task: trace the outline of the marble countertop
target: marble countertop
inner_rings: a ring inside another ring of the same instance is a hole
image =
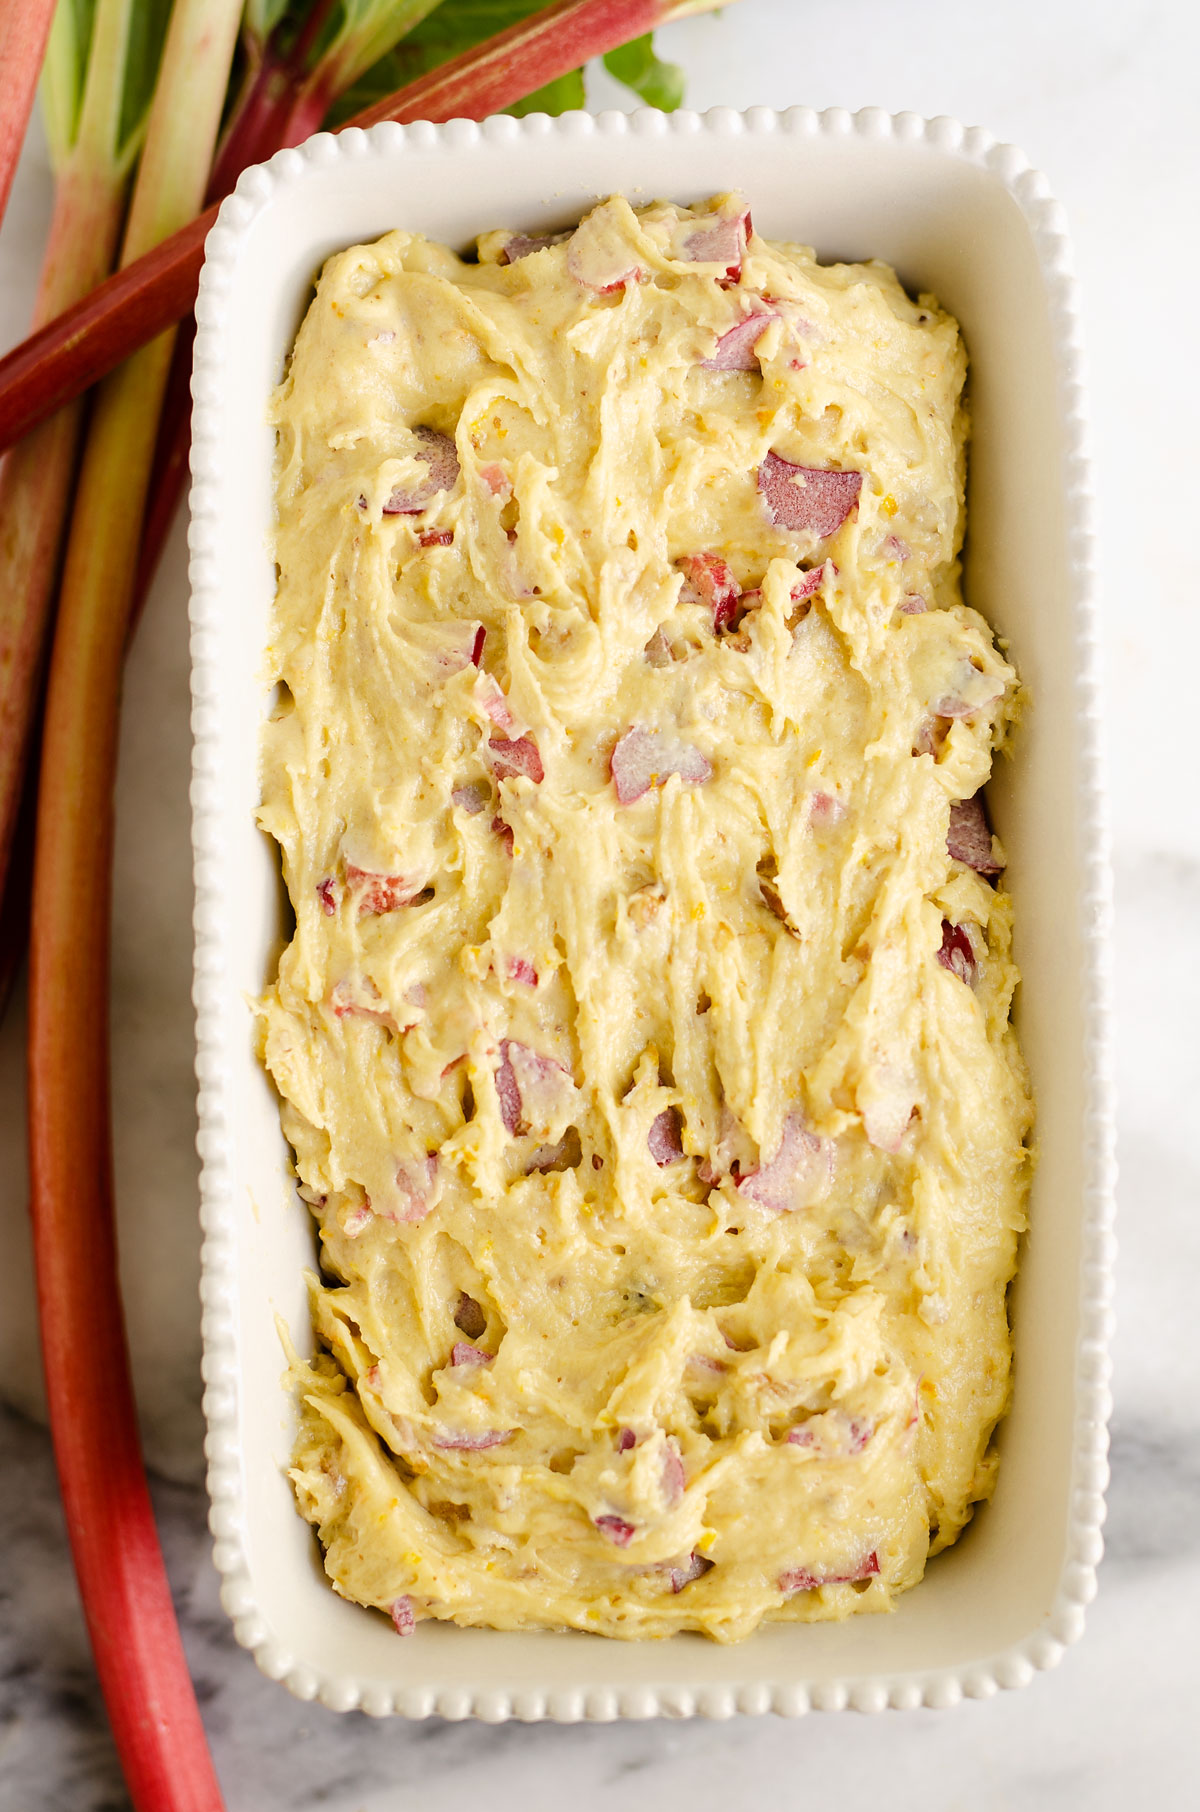
[[[1090,359],[1107,631],[1108,733],[1116,853],[1121,1201],[1113,1472],[1107,1554],[1085,1641],[1022,1692],[940,1713],[586,1727],[380,1724],[295,1703],[234,1645],[211,1568],[201,1479],[187,805],[188,725],[184,539],[178,526],[128,666],[118,799],[113,1046],[121,1233],[135,1370],[172,1583],[230,1812],[387,1812],[458,1807],[483,1790],[494,1807],[555,1812],[568,1791],[578,1812],[623,1804],[720,1812],[835,1790],[844,1812],[887,1804],[896,1812],[1122,1812],[1135,1801],[1170,1810],[1189,1797],[1200,1602],[1200,1460],[1193,1304],[1200,1271],[1200,1170],[1194,1133],[1200,1088],[1200,963],[1195,956],[1200,859],[1191,694],[1200,659],[1196,432],[1200,401],[1194,318],[1199,285],[1200,113],[1194,105],[1200,14],[1176,0],[965,7],[951,0],[740,0],[738,7],[668,29],[661,46],[687,67],[690,104],[867,105],[953,115],[1018,143],[1048,174],[1074,228]],[[126,1804],[90,1668],[41,1414],[25,1203],[20,1000],[0,1030],[0,1508],[6,1538],[0,1578],[0,1799],[15,1812],[115,1812]],[[0,346],[24,333],[49,206],[49,179],[40,132],[32,131],[0,242]],[[626,103],[599,78],[592,105]]]

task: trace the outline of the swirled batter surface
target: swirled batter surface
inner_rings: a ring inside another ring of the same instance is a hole
[[[762,1622],[884,1609],[959,1532],[993,1481],[992,1432],[1009,1388],[1006,1294],[1021,1224],[1031,1104],[1008,1015],[1015,974],[1000,851],[977,798],[1015,709],[1016,676],[957,586],[963,491],[962,349],[954,321],[879,264],[822,267],[806,249],[762,241],[736,196],[690,210],[608,200],[558,240],[487,234],[474,263],[404,231],[328,261],[277,400],[279,585],[269,664],[281,697],[265,735],[262,823],[279,842],[297,925],[261,1009],[264,1050],[322,1250],[311,1298],[321,1356],[295,1368],[303,1413],[292,1478],[337,1591],[390,1613],[402,1634],[426,1616],[503,1627],[564,1626],[634,1638],[691,1629],[734,1640]]]

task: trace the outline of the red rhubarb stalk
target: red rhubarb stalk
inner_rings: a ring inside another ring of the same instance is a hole
[[[108,985],[113,798],[121,663],[144,493],[172,340],[167,335],[141,350],[98,394],[76,495],[50,670],[39,794],[30,966],[29,1109],[33,1237],[47,1394],[67,1526],[99,1678],[136,1812],[219,1812],[222,1804],[179,1636],[147,1488],[121,1310],[115,1235],[108,1071]],[[203,196],[241,10],[241,0],[176,0],[122,253],[128,262],[194,212]]]
[[[194,301],[206,235],[217,217],[215,206],[159,244],[0,361],[0,447],[9,445],[156,335],[182,319]],[[365,127],[388,119],[444,121],[456,117],[483,118],[578,67],[580,63],[672,19],[710,7],[711,0],[562,0],[468,51],[345,123]]]
[[[5,0],[0,9],[0,221],[3,220],[32,107],[55,8],[55,0]]]
[[[132,0],[102,0],[95,13],[78,110],[75,105],[80,79],[80,51],[65,11],[59,14],[46,59],[44,94],[48,141],[56,171],[55,203],[34,313],[35,325],[50,320],[101,282],[114,262],[136,134],[120,139],[120,120],[128,88]],[[10,849],[28,760],[65,523],[70,510],[82,407],[75,402],[44,423],[11,452],[0,470],[0,895],[5,891]]]

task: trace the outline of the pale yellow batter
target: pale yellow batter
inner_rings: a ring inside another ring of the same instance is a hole
[[[279,840],[297,927],[262,1007],[263,1047],[322,1245],[312,1309],[324,1356],[294,1370],[303,1408],[293,1478],[337,1591],[389,1613],[402,1634],[426,1616],[502,1627],[567,1626],[632,1638],[691,1628],[728,1641],[767,1621],[884,1610],[960,1530],[993,1481],[992,1431],[1009,1389],[1006,1295],[1022,1220],[1031,1103],[1009,1019],[1011,911],[977,795],[1014,712],[1016,677],[958,591],[964,358],[954,321],[880,265],[819,267],[810,252],[750,236],[743,203],[726,196],[693,211],[608,200],[553,244],[489,233],[474,264],[404,231],[329,260],[277,399],[280,580],[269,662],[281,699],[265,736],[262,823]]]

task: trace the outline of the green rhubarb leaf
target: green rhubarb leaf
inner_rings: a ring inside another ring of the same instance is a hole
[[[442,0],[431,14],[354,83],[331,113],[328,123],[336,125],[468,50],[544,8],[547,0]],[[537,111],[556,113],[585,105],[582,72],[572,72],[507,110],[516,114]]]
[[[648,104],[663,111],[672,111],[680,107],[684,99],[685,79],[682,67],[659,58],[654,50],[653,33],[648,33],[606,54],[602,60],[608,72]]]
[[[520,118],[533,113],[543,113],[555,116],[564,112],[584,109],[586,102],[584,74],[582,69],[570,72],[535,91],[507,109],[510,114]]]

